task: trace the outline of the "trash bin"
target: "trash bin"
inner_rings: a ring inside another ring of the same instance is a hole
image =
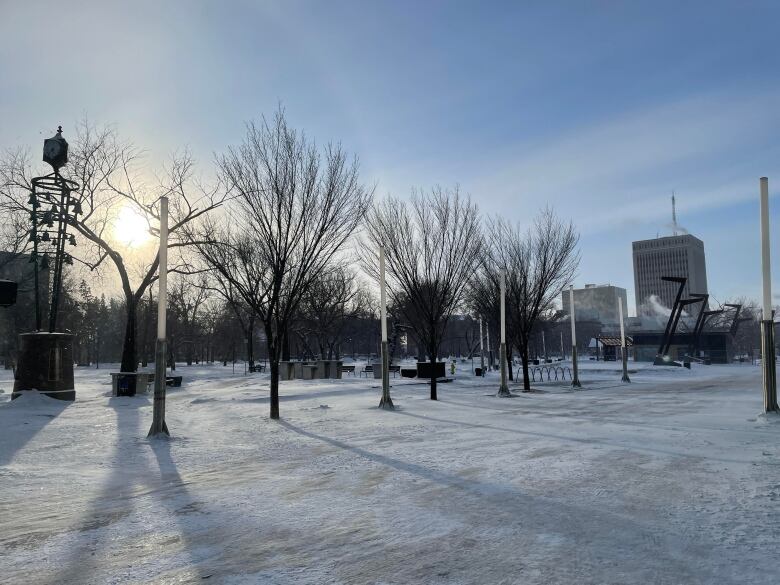
[[[116,396],[136,396],[137,381],[137,377],[134,373],[126,374],[119,373],[116,377]]]
[[[477,366],[474,370],[475,376],[482,376],[482,368],[478,367]]]

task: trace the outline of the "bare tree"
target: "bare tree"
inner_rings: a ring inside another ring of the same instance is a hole
[[[142,177],[143,153],[129,143],[120,142],[115,130],[109,126],[98,128],[83,119],[77,126],[76,136],[70,143],[67,176],[80,183],[80,190],[76,195],[83,212],[70,224],[82,241],[72,256],[92,270],[99,270],[107,258],[112,262],[118,274],[126,308],[126,320],[121,365],[121,371],[134,372],[137,368],[137,307],[146,290],[157,278],[158,260],[155,252],[145,257],[117,242],[113,233],[119,212],[127,206],[147,221],[149,233],[157,234],[159,222],[159,198],[169,196],[171,214],[169,248],[179,248],[187,244],[181,239],[182,227],[219,206],[221,202],[215,191],[207,192],[193,184],[192,175],[194,162],[187,152],[173,157],[158,179],[149,186]],[[19,213],[27,212],[27,199],[31,186],[32,170],[28,151],[20,150],[7,152],[0,163],[3,180],[0,192],[4,209]]]
[[[358,291],[355,273],[344,266],[338,264],[328,268],[318,280],[314,282],[302,299],[300,309],[301,320],[307,334],[315,339],[321,359],[340,359],[340,345],[348,319],[351,315]]]
[[[361,248],[363,270],[378,280],[378,246],[385,247],[389,295],[424,347],[433,369],[448,320],[462,300],[465,287],[482,245],[478,210],[468,197],[461,196],[457,188],[448,192],[436,186],[430,193],[414,192],[410,203],[389,197],[372,208],[367,221],[367,240]],[[437,400],[437,378],[432,375],[430,385],[430,399]]]
[[[497,292],[500,270],[505,269],[507,288],[506,299],[508,336],[520,354],[522,363],[524,391],[531,391],[528,367],[529,355],[529,342],[539,319],[552,311],[554,302],[560,292],[573,278],[579,263],[577,248],[579,237],[572,223],[565,223],[558,219],[552,209],[548,208],[541,212],[527,231],[502,219],[490,220],[486,229],[489,244],[488,251],[483,257],[482,265],[478,278],[489,283],[493,290]]]
[[[172,315],[176,317],[182,328],[181,335],[178,340],[180,345],[185,344],[185,357],[187,365],[192,365],[195,353],[195,339],[200,310],[209,297],[210,289],[201,283],[192,283],[180,275],[169,287],[168,292],[169,305]]]
[[[255,314],[239,294],[231,281],[223,278],[214,270],[204,272],[203,285],[221,297],[234,315],[243,335],[245,344],[247,364],[251,369],[254,365],[254,337],[256,318]]]
[[[233,198],[222,218],[207,218],[197,230],[190,231],[190,238],[202,263],[228,282],[263,323],[268,345],[270,368],[270,417],[279,419],[279,363],[288,327],[304,295],[323,274],[334,257],[361,223],[372,199],[373,191],[360,183],[357,158],[350,161],[340,145],[329,145],[321,152],[302,135],[288,126],[283,111],[279,110],[272,120],[263,119],[260,124],[248,123],[245,142],[217,159],[221,176]]]

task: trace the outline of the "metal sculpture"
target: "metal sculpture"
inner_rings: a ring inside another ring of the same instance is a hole
[[[690,356],[698,360],[698,354],[700,347],[701,337],[707,322],[711,316],[721,314],[725,312],[724,309],[710,310],[704,310],[704,306],[703,306],[696,323],[693,334],[693,348]],[[707,298],[709,295],[702,295]],[[706,298],[705,299],[705,306],[706,304]]]
[[[43,160],[53,166],[53,172],[47,175],[33,178],[29,201],[31,226],[30,237],[33,247],[30,262],[34,263],[34,285],[36,330],[42,330],[41,290],[39,274],[42,270],[52,273],[48,328],[49,333],[55,332],[61,291],[64,264],[73,265],[73,256],[66,251],[66,246],[77,246],[76,237],[72,234],[68,234],[68,226],[74,224],[78,215],[82,213],[81,200],[78,194],[80,188],[79,184],[62,176],[59,169],[67,163],[68,142],[62,137],[62,127],[58,126],[57,135],[44,141],[44,153]]]
[[[730,304],[728,303],[723,306],[735,309],[735,311],[729,331],[732,338],[736,337],[739,327],[740,323],[751,321],[753,319],[750,317],[744,317],[740,318],[742,306],[741,304]]]
[[[53,172],[48,175],[32,178],[29,202],[31,227],[29,237],[32,247],[30,262],[34,263],[34,302],[36,331],[19,335],[19,353],[12,399],[19,397],[24,391],[35,390],[40,391],[51,397],[63,400],[75,400],[73,368],[73,335],[67,332],[56,332],[64,266],[73,264],[73,256],[66,251],[66,246],[76,246],[75,235],[68,233],[68,226],[76,225],[77,217],[82,211],[78,183],[65,178],[60,173],[60,168],[66,164],[68,159],[68,143],[62,136],[62,128],[59,127],[55,136],[44,141],[43,160],[52,166]],[[41,291],[41,272],[51,273],[51,295],[49,301],[48,331],[42,331],[42,295],[49,291]]]
[[[679,284],[678,290],[675,299],[656,357],[654,361],[654,365],[680,365],[668,359],[667,352],[675,329],[679,319],[678,310],[687,278],[683,277],[664,277],[660,279],[669,282],[675,282]]]

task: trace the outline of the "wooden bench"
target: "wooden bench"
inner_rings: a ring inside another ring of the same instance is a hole
[[[370,364],[365,366],[363,370],[360,373],[361,377],[364,373],[368,378],[369,374],[374,374],[374,365]],[[390,365],[389,368],[389,372],[393,374],[395,378],[401,371],[401,367],[398,365]],[[353,372],[354,374],[354,366],[351,366]],[[345,368],[349,366],[344,366]]]
[[[264,372],[266,368],[266,364],[253,364],[255,365],[250,365],[248,369],[249,372],[260,372],[260,373]]]
[[[354,377],[355,373],[355,365],[342,365],[342,373],[351,373]]]

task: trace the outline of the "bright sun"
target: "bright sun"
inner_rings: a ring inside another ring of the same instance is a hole
[[[114,235],[117,240],[127,246],[135,248],[140,246],[150,239],[147,221],[137,210],[129,206],[125,206],[121,210],[118,215],[114,225]]]

